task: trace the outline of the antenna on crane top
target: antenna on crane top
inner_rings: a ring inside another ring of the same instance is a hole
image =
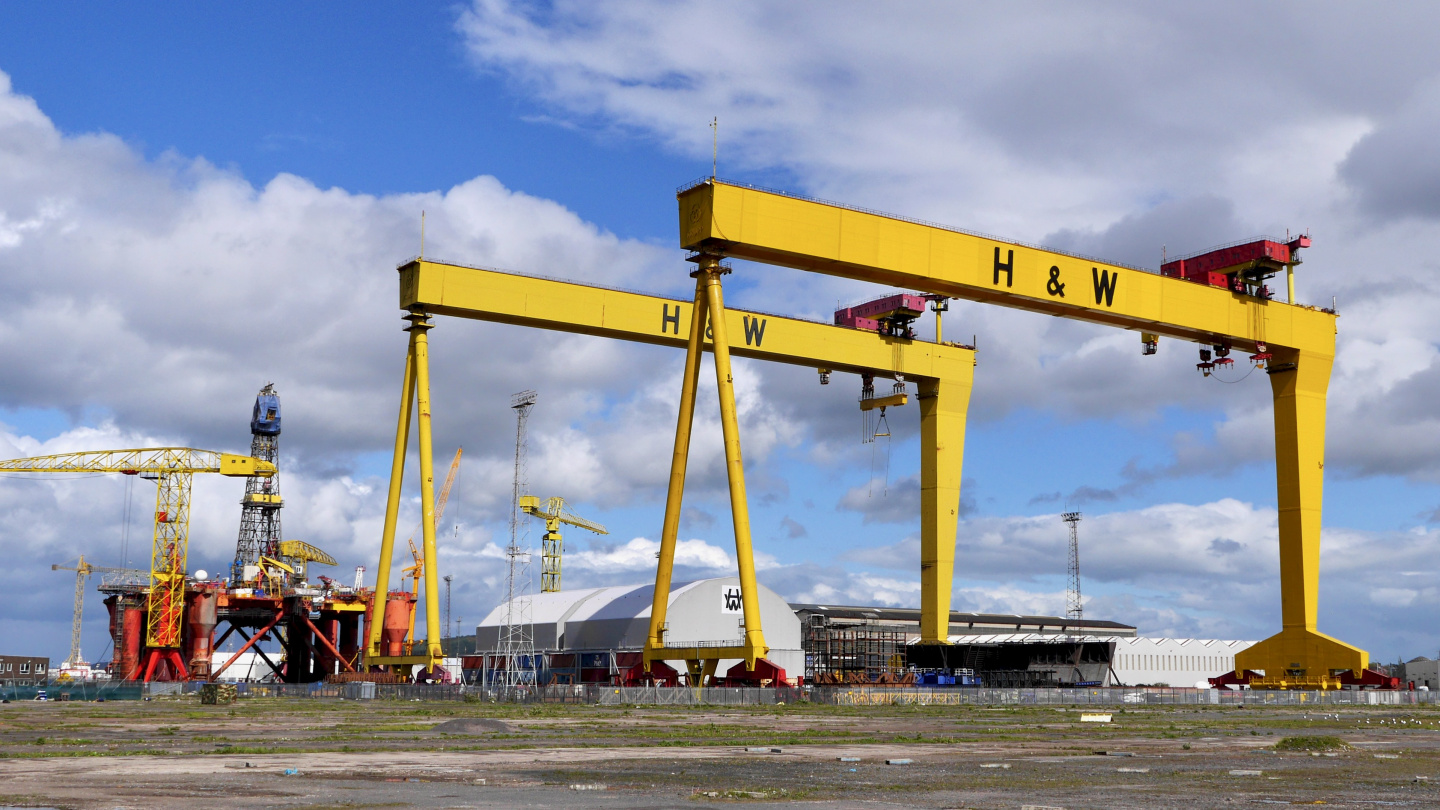
[[[426,212],[422,210],[422,219],[420,237],[420,257],[423,261],[424,255],[425,229]]]
[[[718,176],[718,116],[712,118],[710,128],[712,128],[712,181]]]

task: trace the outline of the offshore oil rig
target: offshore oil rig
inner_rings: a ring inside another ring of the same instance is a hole
[[[268,676],[280,682],[306,683],[360,672],[367,616],[374,608],[374,592],[357,579],[352,585],[309,572],[312,565],[336,565],[333,557],[307,542],[281,539],[282,498],[279,483],[280,398],[271,384],[257,394],[250,423],[252,439],[249,457],[185,448],[162,448],[65,454],[4,462],[5,469],[34,472],[110,472],[154,480],[158,485],[149,576],[123,569],[107,569],[98,589],[105,595],[113,653],[109,674],[118,681],[217,680],[246,652],[251,652],[269,669]],[[227,575],[212,577],[202,570],[187,576],[191,477],[199,472],[246,478],[236,553]],[[413,589],[391,591],[384,602],[380,641],[386,653],[408,654],[417,595]],[[233,635],[245,641],[239,650],[215,667],[216,651]],[[284,651],[278,662],[260,646],[266,639],[278,643]],[[366,673],[367,680],[386,679],[383,673]]]

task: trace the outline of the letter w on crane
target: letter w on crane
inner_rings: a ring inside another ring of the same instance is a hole
[[[1092,274],[1094,286],[1096,304],[1098,305],[1103,302],[1107,307],[1112,305],[1114,292],[1118,284],[1118,270],[1112,275],[1109,270],[1102,271],[1092,266]]]
[[[753,345],[757,347],[762,345],[766,323],[765,319],[758,318],[753,318],[747,315],[743,317],[745,339],[746,345]]]

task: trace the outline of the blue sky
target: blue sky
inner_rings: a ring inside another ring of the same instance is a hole
[[[720,175],[1153,267],[1162,244],[1173,253],[1288,227],[1317,233],[1300,285],[1309,300],[1341,299],[1341,354],[1332,388],[1327,550],[1321,628],[1346,639],[1386,622],[1371,650],[1382,659],[1430,649],[1427,619],[1440,597],[1429,563],[1440,507],[1435,325],[1436,214],[1423,203],[1435,148],[1416,136],[1436,110],[1435,69],[1334,8],[1309,17],[1282,59],[1252,61],[1242,41],[1217,46],[1205,31],[1245,12],[1239,5],[1209,20],[1115,5],[1059,13],[1009,51],[980,35],[1027,32],[1024,13],[916,7],[881,19],[849,4],[822,18],[751,4],[718,19],[701,4],[481,3],[156,9],[94,4],[0,6],[0,69],[9,79],[0,138],[0,253],[11,322],[52,311],[53,345],[30,351],[33,332],[0,332],[0,431],[17,455],[132,440],[240,447],[253,390],[275,379],[286,405],[286,524],[353,565],[372,562],[400,350],[390,269],[417,249],[419,210],[429,211],[432,256],[677,294],[688,284],[674,238],[674,188],[710,171],[710,117],[719,115]],[[990,536],[1013,557],[976,554],[957,563],[957,607],[1022,612],[1063,610],[1063,508],[1084,510],[1082,563],[1092,615],[1138,624],[1144,633],[1259,638],[1277,622],[1268,385],[1260,374],[1228,387],[1193,374],[1194,347],[1165,343],[1157,357],[1140,358],[1135,335],[960,304],[946,328],[977,336],[981,354],[967,440],[962,551]],[[647,580],[634,539],[657,537],[664,463],[679,359],[664,351],[471,323],[437,329],[437,457],[468,449],[442,561],[455,571],[462,615],[481,616],[498,596],[512,390],[541,390],[534,426],[535,482],[612,528],[608,539],[571,534],[570,585]],[[906,486],[918,468],[914,413],[897,412],[887,495],[870,483],[873,448],[859,444],[853,378],[821,390],[806,370],[741,365],[757,548],[771,558],[761,576],[792,600],[918,603]],[[117,552],[121,484],[104,480],[80,486],[4,482],[0,543],[41,564]],[[825,318],[833,306],[880,290],[743,264],[728,282],[732,305]],[[40,599],[0,615],[11,636],[57,658],[65,655],[69,580],[44,572]],[[702,447],[686,531],[712,551],[686,573],[712,576],[730,543],[722,481]],[[193,559],[213,568],[226,564],[239,514],[223,484],[204,483],[214,510],[196,523]],[[1402,258],[1384,284],[1359,285],[1351,268],[1381,250]],[[1126,45],[1095,54],[1062,33],[1109,24]],[[703,28],[728,45],[707,57],[681,43]],[[1337,67],[1318,44],[1338,38],[1354,51]],[[91,599],[86,638],[103,636],[103,610]],[[1148,40],[1186,56],[1169,62],[1137,44]],[[1222,121],[1260,121],[1243,139]],[[1384,161],[1407,154],[1414,178]]]

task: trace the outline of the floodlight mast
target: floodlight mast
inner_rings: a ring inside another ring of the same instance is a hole
[[[1067,603],[1066,614],[1067,618],[1078,620],[1083,618],[1083,604],[1081,594],[1078,547],[1078,523],[1082,517],[1082,512],[1068,512],[1061,514],[1062,521],[1069,525]]]

